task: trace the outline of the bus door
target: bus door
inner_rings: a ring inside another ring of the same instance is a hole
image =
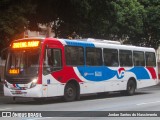
[[[58,93],[57,89],[59,82],[54,78],[53,74],[56,72],[61,71],[62,67],[62,49],[55,46],[48,46],[50,47],[46,48],[44,57],[43,68],[43,81],[42,79],[43,83],[42,81],[43,87],[43,97],[52,96],[56,96]]]

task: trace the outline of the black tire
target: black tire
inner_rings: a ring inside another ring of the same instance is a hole
[[[73,101],[76,99],[76,95],[77,91],[76,90],[76,86],[73,84],[72,83],[68,83],[65,87],[64,94],[64,101],[68,102]]]
[[[128,96],[129,95],[130,96],[135,94],[136,84],[133,80],[129,80],[127,84],[127,88],[126,92]]]

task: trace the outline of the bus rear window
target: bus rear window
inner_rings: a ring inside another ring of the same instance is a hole
[[[152,67],[156,66],[156,62],[155,53],[151,52],[146,52],[145,55],[146,62],[146,66]]]

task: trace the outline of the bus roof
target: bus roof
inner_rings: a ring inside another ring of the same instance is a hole
[[[66,39],[52,38],[48,38],[36,37],[32,37],[30,38],[24,38],[13,41],[13,42],[17,41],[26,40],[30,40],[34,39],[33,40],[37,39],[42,41],[45,40],[43,41],[48,40],[57,40],[61,42],[62,44],[66,45],[81,46],[85,46],[83,45],[90,47],[88,46],[104,48],[121,49],[129,50],[144,51],[148,51],[155,52],[155,49],[154,48],[144,47],[129,45],[124,45],[122,44],[118,41],[107,40],[97,39],[90,38],[84,39]]]
[[[94,41],[82,40],[77,40],[79,39],[75,40],[61,39],[59,40],[64,40],[66,42],[70,41],[68,42],[73,45],[75,44],[75,47],[79,42],[79,44],[83,44],[81,43],[89,45],[88,44],[90,45],[88,46],[93,46],[94,45],[95,47],[105,48],[120,49],[132,50],[141,51],[148,51],[155,52],[155,49],[154,48],[144,47],[129,45],[118,44],[121,42],[117,43],[119,42],[116,43],[116,41],[113,41],[113,43],[109,41],[110,42],[99,42],[99,39],[98,41]],[[94,44],[93,45],[92,45],[90,44]],[[95,38],[94,40],[96,40]]]
[[[113,40],[105,40],[105,39],[94,39],[94,38],[86,38],[86,39],[75,39],[75,40],[77,40],[77,41],[88,41],[88,42],[97,42],[97,43],[119,44],[120,46],[121,42],[118,41],[113,41]],[[74,40],[74,39],[73,40]]]

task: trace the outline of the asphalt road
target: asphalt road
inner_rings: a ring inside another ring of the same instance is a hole
[[[47,120],[54,119],[50,116],[57,116],[53,118],[56,119],[64,119],[72,120],[76,119],[80,120],[91,119],[91,120],[98,119],[102,120],[111,119],[109,120],[119,119],[123,120],[124,117],[108,117],[104,113],[108,114],[108,111],[111,111],[111,113],[114,113],[114,111],[124,112],[125,110],[125,113],[135,111],[160,111],[160,85],[155,86],[151,87],[137,90],[135,95],[133,96],[124,96],[117,92],[118,93],[111,93],[107,95],[96,95],[82,96],[80,101],[68,102],[64,102],[59,98],[52,98],[39,102],[32,99],[21,98],[17,98],[15,102],[9,97],[4,97],[2,94],[0,97],[0,111],[52,111],[62,111],[60,112],[48,112],[49,117],[45,118],[19,118],[17,119],[30,120]],[[136,118],[137,119],[146,120],[151,119],[155,120],[159,120],[160,117],[136,117]],[[135,118],[134,117],[125,117],[125,118],[126,119],[130,120],[134,120]],[[5,118],[8,119],[14,119],[12,118]],[[86,116],[85,118],[80,116]],[[99,111],[95,112],[91,112],[93,111]],[[104,112],[99,112],[100,111],[102,111]],[[62,112],[65,111],[67,112]],[[16,119],[18,118],[13,118]]]

